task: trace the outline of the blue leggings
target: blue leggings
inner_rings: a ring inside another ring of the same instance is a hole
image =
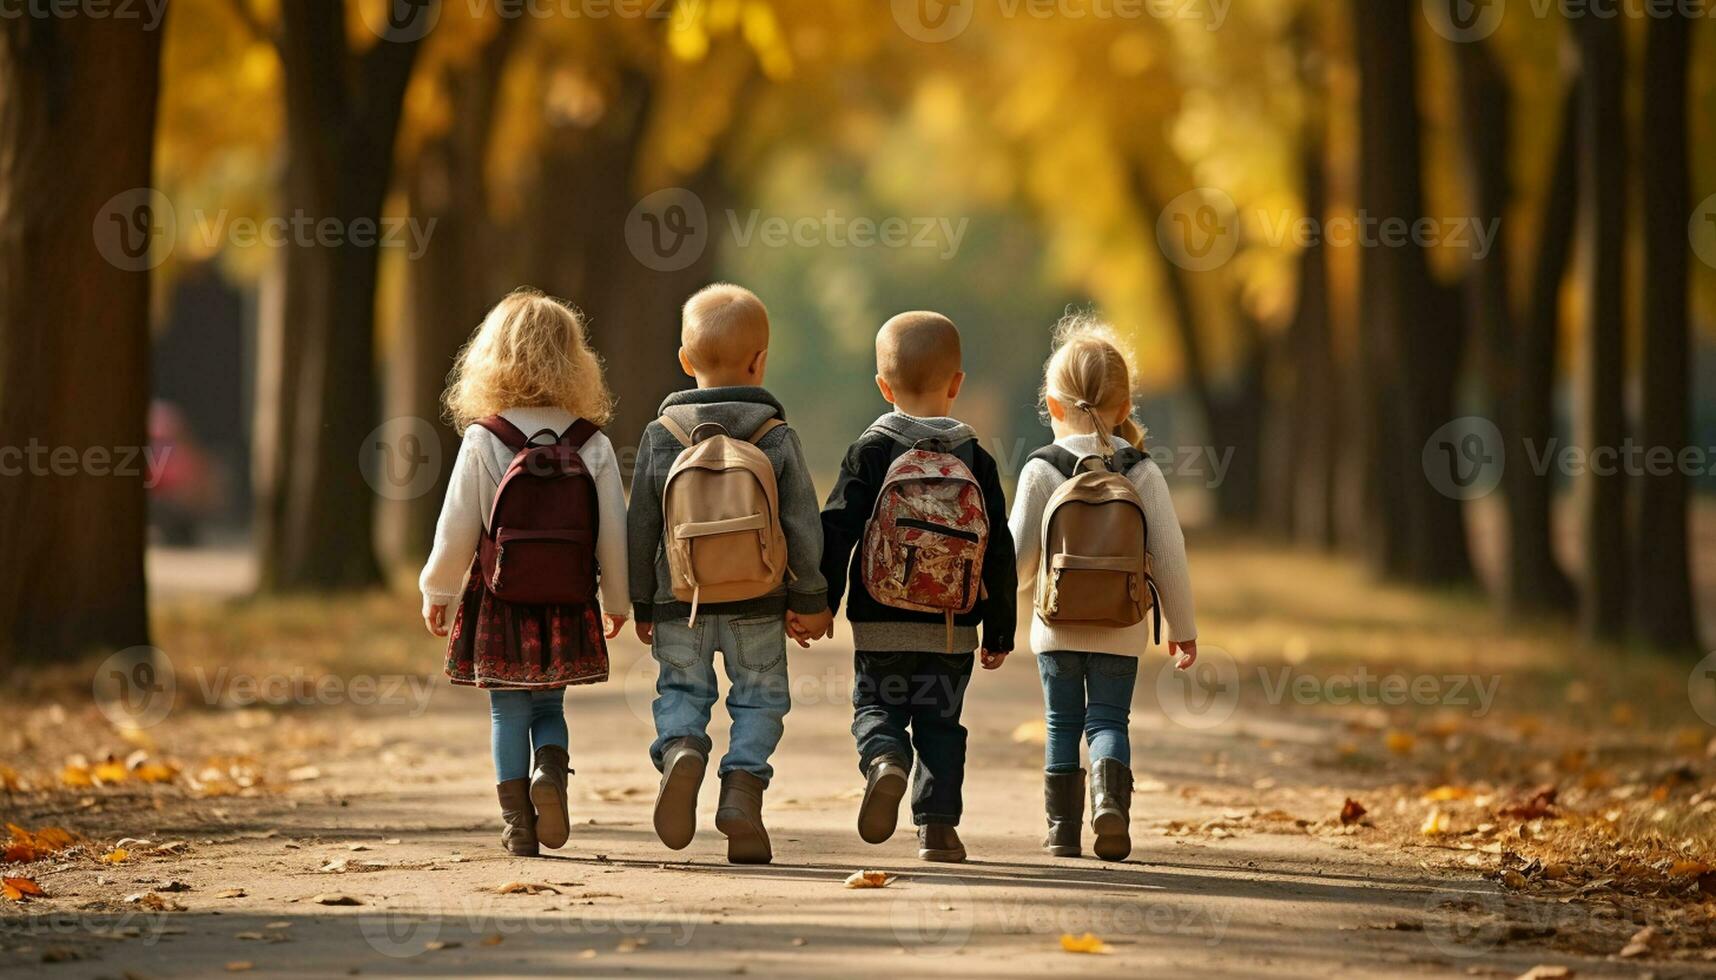
[[[1081,734],[1088,743],[1091,763],[1110,757],[1130,767],[1131,757],[1128,728],[1131,702],[1138,669],[1138,657],[1062,651],[1040,654],[1038,659],[1045,700],[1046,741],[1045,750],[1045,772],[1068,773],[1079,771]]]
[[[491,690],[492,748],[498,782],[528,778],[532,769],[533,750],[552,745],[568,747],[569,739],[563,704],[564,689],[539,691],[517,690]]]

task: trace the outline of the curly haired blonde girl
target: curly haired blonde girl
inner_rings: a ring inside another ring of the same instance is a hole
[[[614,399],[604,377],[600,358],[589,344],[584,318],[574,307],[532,288],[520,288],[507,295],[491,310],[459,355],[443,399],[448,417],[460,431],[479,419],[510,409],[529,407],[558,407],[601,426],[612,419]]]

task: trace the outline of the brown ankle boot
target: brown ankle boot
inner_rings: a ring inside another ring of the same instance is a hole
[[[918,829],[920,859],[933,862],[960,863],[966,860],[967,853],[955,827],[950,824],[932,823],[921,825]]]
[[[1099,858],[1109,861],[1122,861],[1129,855],[1132,847],[1129,832],[1130,809],[1134,775],[1127,766],[1115,759],[1108,758],[1095,761],[1092,766],[1090,789],[1094,835],[1093,850]]]
[[[676,739],[668,744],[662,760],[662,776],[653,813],[653,824],[658,836],[665,845],[674,850],[684,849],[693,839],[696,827],[696,807],[699,790],[706,771],[707,755],[689,739]]]
[[[1044,792],[1048,831],[1044,844],[1045,851],[1053,857],[1075,857],[1080,855],[1084,794],[1084,771],[1079,770],[1068,773],[1045,773]]]
[[[772,851],[767,831],[761,816],[762,799],[766,784],[760,777],[745,771],[734,771],[722,775],[716,826],[728,839],[728,861],[737,864],[766,864],[772,860]]]
[[[539,849],[535,826],[536,816],[531,803],[529,789],[529,780],[520,778],[497,783],[497,792],[505,825],[501,839],[504,849],[517,856],[539,856]]]
[[[858,818],[858,828],[861,839],[870,844],[878,844],[887,841],[896,829],[900,802],[906,792],[909,766],[893,756],[884,756],[873,761],[868,769],[866,785]]]
[[[567,782],[570,771],[568,751],[562,746],[548,745],[537,750],[535,757],[536,766],[530,782],[530,801],[536,812],[536,836],[541,845],[550,848],[559,848],[567,842],[570,829]]]

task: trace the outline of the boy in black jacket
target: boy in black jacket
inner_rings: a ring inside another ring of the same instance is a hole
[[[850,447],[822,516],[824,540],[821,570],[827,580],[830,610],[837,610],[850,573],[852,591],[846,608],[856,646],[853,732],[867,783],[858,821],[861,838],[879,844],[892,836],[916,748],[917,768],[911,809],[918,829],[920,859],[959,862],[967,855],[955,829],[960,817],[967,734],[959,719],[976,649],[985,669],[997,669],[1013,648],[1017,600],[1014,544],[1006,524],[1007,506],[995,460],[981,448],[974,430],[948,415],[963,383],[959,332],[948,318],[931,312],[910,312],[891,318],[877,334],[877,385],[896,410],[882,416]],[[972,610],[949,620],[941,613],[911,611],[882,604],[866,588],[861,568],[862,539],[891,463],[921,443],[960,458],[980,485],[989,535],[981,566],[982,594]]]

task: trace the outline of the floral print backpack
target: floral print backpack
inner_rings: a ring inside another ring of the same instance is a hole
[[[861,565],[865,587],[879,603],[904,610],[945,614],[951,653],[954,617],[972,610],[983,595],[982,564],[991,531],[982,490],[970,467],[940,442],[926,439],[897,458],[888,468],[863,538]]]

